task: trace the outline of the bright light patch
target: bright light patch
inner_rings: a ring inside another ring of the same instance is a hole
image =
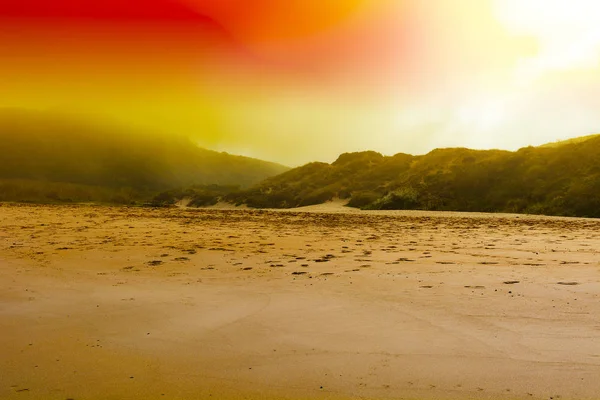
[[[539,78],[546,72],[558,71],[570,69],[588,69],[598,67],[600,62],[600,25],[597,20],[600,13],[600,3],[596,0],[496,0],[496,11],[498,17],[511,33],[518,35],[526,35],[535,37],[539,42],[539,51],[537,55],[520,63],[516,71],[517,77],[521,83],[532,81]]]

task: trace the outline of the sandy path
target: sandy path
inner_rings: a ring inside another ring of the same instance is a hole
[[[56,207],[1,205],[0,210],[0,399],[196,399],[203,398],[299,399],[596,399],[600,391],[600,222],[594,220],[445,213],[411,213],[321,212],[313,207],[301,212],[233,210],[150,210],[84,206]]]

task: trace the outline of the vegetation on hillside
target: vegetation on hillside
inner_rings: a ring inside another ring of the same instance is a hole
[[[408,209],[526,213],[573,216],[600,217],[600,136],[592,136],[585,140],[566,143],[560,146],[528,147],[515,152],[495,150],[479,151],[462,148],[437,149],[423,156],[413,156],[402,154],[386,157],[374,152],[343,154],[332,164],[312,163],[266,180],[259,184],[228,196],[229,201],[254,207],[286,208],[321,203],[336,197],[347,199],[349,206],[371,209]]]
[[[259,208],[289,208],[323,203],[334,198],[346,199],[348,206],[369,209],[406,209],[529,213],[571,216],[600,217],[600,135],[593,135],[538,147],[527,147],[514,152],[495,150],[479,151],[463,148],[437,149],[425,155],[415,156],[401,153],[388,157],[372,151],[342,154],[333,164],[315,162],[290,170],[280,165],[201,149],[184,137],[149,135],[91,126],[44,115],[25,115],[17,113],[0,113],[0,139],[2,154],[0,165],[0,201],[60,202],[97,202],[167,206],[185,198],[194,206],[207,206],[222,201]]]
[[[2,152],[0,163],[0,201],[68,202],[95,201],[127,204],[152,199],[158,192],[197,185],[211,185],[248,187],[266,178],[287,171],[287,167],[254,159],[206,150],[198,147],[187,138],[180,136],[155,135],[137,132],[124,132],[116,128],[95,126],[70,120],[41,114],[8,111],[0,113],[0,140]]]

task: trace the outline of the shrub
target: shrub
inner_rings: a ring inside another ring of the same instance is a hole
[[[418,200],[419,196],[418,191],[411,187],[403,187],[401,188],[389,193],[380,199],[374,202],[369,208],[386,210],[399,209],[418,209],[420,204]]]
[[[352,193],[350,200],[347,204],[347,206],[352,207],[361,208],[366,207],[373,203],[377,201],[381,196],[380,194],[372,191],[361,191]]]

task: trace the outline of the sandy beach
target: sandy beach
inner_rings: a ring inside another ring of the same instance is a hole
[[[346,209],[337,204],[286,211],[215,209],[157,209],[90,206],[43,206],[2,204],[0,208],[0,399],[393,399],[598,399],[600,388],[600,220],[508,215],[410,212],[370,212]]]

